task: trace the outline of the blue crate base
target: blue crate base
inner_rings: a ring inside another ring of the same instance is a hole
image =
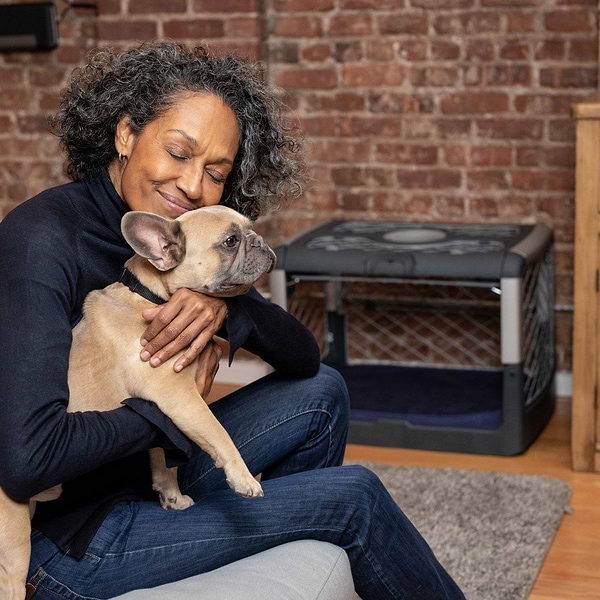
[[[351,418],[361,421],[370,421],[389,418],[404,420],[412,424],[442,427],[460,427],[492,430],[502,426],[502,389],[503,373],[498,371],[377,365],[356,365],[339,368],[348,386],[351,409]]]

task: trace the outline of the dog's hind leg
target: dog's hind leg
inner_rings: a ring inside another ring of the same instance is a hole
[[[164,451],[159,448],[154,448],[149,450],[153,489],[158,492],[161,505],[164,509],[171,510],[182,510],[194,504],[192,498],[181,493],[177,479],[177,467],[169,468],[166,465]]]
[[[24,600],[26,591],[25,587],[31,554],[31,525],[29,507],[29,502],[20,502],[7,495],[0,487],[0,599],[5,600]]]

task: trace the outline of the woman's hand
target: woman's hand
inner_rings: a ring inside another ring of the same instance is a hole
[[[195,378],[197,389],[200,395],[206,400],[210,392],[219,367],[220,362],[223,352],[222,348],[213,339],[209,341],[199,355],[197,369]],[[213,403],[207,401],[207,404]]]
[[[203,350],[222,325],[227,314],[226,304],[224,300],[182,288],[176,291],[166,304],[143,311],[142,315],[150,324],[142,335],[141,342],[144,347],[141,353],[141,360],[150,362],[151,366],[156,367],[161,365],[183,349],[188,348],[175,364],[173,369],[178,372],[191,363]]]

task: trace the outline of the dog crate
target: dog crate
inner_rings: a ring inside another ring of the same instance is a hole
[[[348,385],[351,405],[350,443],[513,456],[525,450],[544,428],[554,409],[552,389],[555,366],[553,302],[553,248],[551,231],[543,225],[491,225],[354,221],[331,221],[303,233],[276,249],[278,263],[270,278],[272,300],[291,312],[313,332],[321,347],[323,362],[340,370]]]

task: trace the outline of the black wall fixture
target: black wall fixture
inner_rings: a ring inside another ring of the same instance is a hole
[[[53,49],[58,45],[57,22],[56,10],[54,4],[50,2],[9,5],[0,5],[0,52],[11,51],[46,50]]]

